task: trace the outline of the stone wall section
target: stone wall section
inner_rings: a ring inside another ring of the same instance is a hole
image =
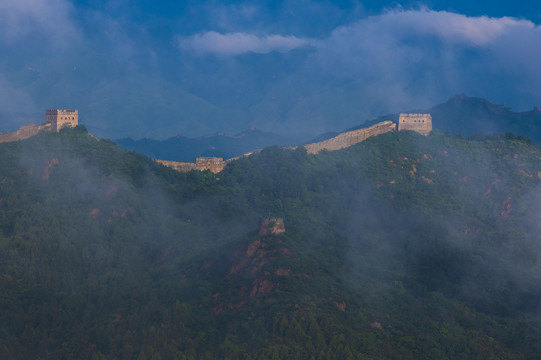
[[[50,129],[51,124],[47,124],[39,125],[32,124],[28,125],[25,125],[19,128],[17,131],[13,132],[0,133],[0,143],[18,141],[29,138],[38,134],[42,130],[46,129]]]
[[[396,129],[396,124],[391,121],[385,121],[366,128],[342,133],[335,137],[327,140],[311,144],[305,145],[307,152],[311,154],[315,154],[323,150],[334,151],[354,145],[365,140],[370,137],[378,135],[392,131]]]
[[[180,162],[174,161],[160,160],[156,159],[155,161],[164,165],[172,168],[178,171],[185,172],[196,170],[202,171],[209,170],[214,173],[221,172],[225,166],[224,158],[210,157],[196,157],[196,163]]]
[[[223,158],[219,157],[198,157],[196,158],[195,169],[198,170],[209,170],[214,173],[216,173],[220,172],[224,169],[225,165]]]
[[[257,150],[252,151],[244,154],[240,156],[231,158],[224,161],[225,165],[227,165],[232,162],[238,160],[242,158],[248,157],[254,154],[258,153],[262,151],[261,149],[257,149]],[[293,149],[292,147],[291,149]]]
[[[174,169],[175,170],[183,172],[188,172],[192,170],[195,170],[195,163],[182,162],[172,161],[162,160],[156,159],[153,161],[155,161],[163,165]]]

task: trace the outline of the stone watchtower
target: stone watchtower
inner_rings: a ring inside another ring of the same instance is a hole
[[[53,110],[46,110],[46,123],[51,124],[51,131],[58,132],[62,128],[66,126],[74,127],[78,125],[78,110],[55,109]]]
[[[408,130],[415,131],[425,136],[429,134],[432,129],[432,118],[430,114],[418,114],[410,113],[412,114],[404,113],[399,114],[398,131]]]

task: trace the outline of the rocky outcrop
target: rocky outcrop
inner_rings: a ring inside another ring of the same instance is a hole
[[[282,218],[265,218],[261,220],[261,221],[259,229],[259,235],[261,235],[280,234],[285,233],[285,227],[284,222]]]

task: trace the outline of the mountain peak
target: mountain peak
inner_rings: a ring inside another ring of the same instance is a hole
[[[502,104],[498,104],[491,102],[484,98],[474,97],[470,97],[464,94],[457,94],[448,101],[442,106],[447,104],[457,106],[464,105],[484,107],[490,111],[494,113],[500,113],[505,112],[512,113],[512,109],[506,107]]]

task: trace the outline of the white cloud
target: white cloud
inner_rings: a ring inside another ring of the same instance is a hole
[[[254,35],[239,32],[235,33],[221,34],[214,31],[208,31],[188,37],[178,37],[179,45],[182,50],[189,51],[199,54],[204,54],[208,53],[222,55],[237,55],[250,52],[254,53],[265,54],[275,51],[286,52],[306,45],[310,42],[304,39],[293,36],[272,35],[261,37]]]
[[[505,17],[501,18],[471,17],[459,14],[422,9],[418,10],[394,10],[360,20],[350,25],[337,28],[326,38],[313,43],[316,50],[307,62],[315,74],[326,74],[336,78],[356,79],[373,103],[377,103],[379,99],[373,99],[374,94],[381,93],[380,103],[393,103],[387,110],[394,111],[410,106],[421,107],[442,101],[458,93],[480,96],[522,108],[533,102],[541,103],[541,90],[534,83],[541,81],[541,28],[529,21]]]
[[[532,30],[535,26],[532,22],[525,20],[520,20],[508,17],[496,18],[491,18],[486,16],[476,17],[470,17],[460,14],[452,13],[444,11],[434,11],[426,9],[419,10],[400,11],[394,10],[389,11],[379,16],[368,19],[375,26],[385,29],[400,37],[405,36],[432,35],[448,41],[481,46],[486,45],[495,41],[504,34],[514,28],[521,28],[527,30]]]
[[[0,40],[11,43],[19,40],[27,36],[46,35],[52,42],[59,43],[72,37],[76,32],[74,24],[70,16],[71,6],[66,0],[2,0],[0,3]]]
[[[394,10],[375,16],[363,19],[351,25],[339,27],[332,32],[328,38],[318,42],[322,49],[328,49],[337,46],[339,50],[345,50],[356,54],[361,49],[374,51],[392,46],[399,52],[405,48],[422,50],[424,52],[434,45],[474,47],[481,49],[488,49],[500,41],[508,39],[510,34],[518,38],[524,35],[540,34],[540,28],[535,26],[532,22],[505,17],[501,18],[473,17],[443,11],[439,12],[424,9],[406,11]],[[363,55],[378,55],[373,53],[367,53]]]

